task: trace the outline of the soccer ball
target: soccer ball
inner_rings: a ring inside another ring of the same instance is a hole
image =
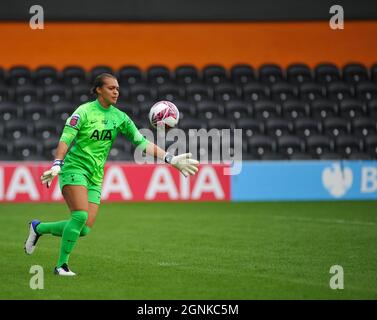
[[[162,128],[169,129],[174,127],[178,124],[179,118],[179,111],[175,104],[169,101],[159,101],[152,106],[149,113],[149,120],[152,127],[157,128]]]

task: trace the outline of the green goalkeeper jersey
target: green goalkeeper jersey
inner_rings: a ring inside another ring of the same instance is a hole
[[[119,132],[121,133],[136,146],[142,147],[143,151],[146,147],[147,141],[142,135],[136,127],[133,121],[129,118],[127,114],[113,106],[106,108],[102,107],[98,100],[97,100],[80,105],[67,120],[60,141],[65,142],[69,147],[73,140],[74,144],[65,157],[61,173],[69,172],[85,174],[93,185],[101,185],[104,173],[104,166],[112,145]]]

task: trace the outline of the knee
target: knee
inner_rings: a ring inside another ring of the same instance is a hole
[[[86,225],[85,224],[80,233],[80,237],[84,237],[84,236],[88,235],[91,230],[91,228]]]
[[[82,210],[77,210],[79,211],[72,211],[72,218],[84,224],[85,224],[88,218],[88,214],[87,212]]]

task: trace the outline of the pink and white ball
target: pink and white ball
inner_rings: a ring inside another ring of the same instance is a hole
[[[174,127],[178,124],[179,118],[179,111],[175,104],[169,101],[159,101],[152,106],[149,113],[149,120],[153,128],[162,128],[169,129]]]

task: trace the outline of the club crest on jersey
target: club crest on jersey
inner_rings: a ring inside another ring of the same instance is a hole
[[[72,115],[70,120],[69,125],[73,127],[77,126],[78,122],[80,118],[81,117],[77,114],[73,114],[75,115]]]

